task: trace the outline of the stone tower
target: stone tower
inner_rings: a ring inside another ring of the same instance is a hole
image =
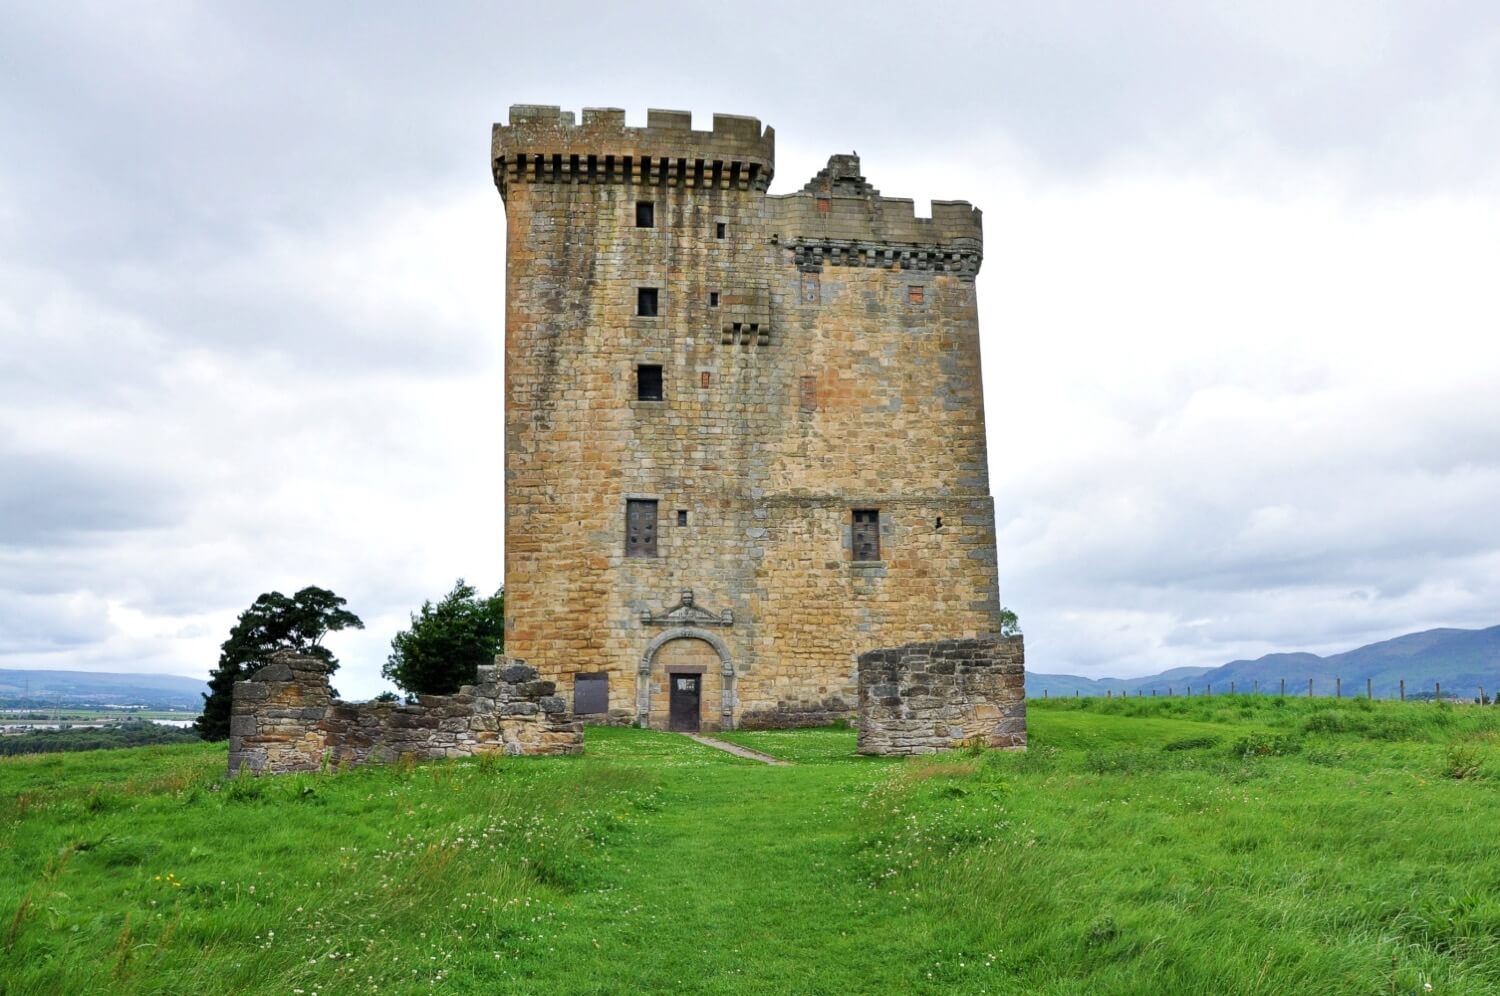
[[[770,197],[775,132],[751,118],[715,114],[711,131],[694,130],[688,112],[650,110],[646,127],[628,127],[621,109],[584,109],[581,123],[556,107],[513,106],[508,123],[493,128],[492,167],[507,216],[505,437],[507,654],[529,661],[585,716],[673,729],[811,724],[851,715],[856,703],[855,657],[873,647],[998,633],[999,611],[993,509],[988,484],[975,283],[982,256],[981,212],[964,202],[933,202],[932,218],[916,218],[911,200],[882,197],[862,176],[858,157],[838,154],[798,193]]]

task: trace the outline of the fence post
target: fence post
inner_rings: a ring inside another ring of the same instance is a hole
[[[1341,700],[1341,677],[1336,676],[1336,698]]]
[[[1173,695],[1173,690],[1172,686],[1169,686],[1168,691],[1168,697],[1172,697]]]
[[[1313,697],[1313,679],[1309,677],[1308,684],[1308,697]]]
[[[1211,683],[1206,684],[1206,695],[1212,696]]]
[[[1187,684],[1186,689],[1186,697],[1191,697],[1191,686]]]
[[[1253,690],[1254,694],[1259,694],[1258,685],[1258,679],[1253,679]]]
[[[1479,696],[1479,703],[1481,706],[1486,704],[1486,701],[1483,686],[1478,686]]]
[[[1107,689],[1107,698],[1112,699],[1112,689]]]
[[[1280,679],[1280,694],[1283,698],[1285,695],[1286,687],[1286,681],[1284,677]]]
[[[1043,695],[1044,699],[1048,698],[1048,691],[1045,687],[1043,690]]]
[[[1231,695],[1235,694],[1235,682],[1231,680],[1230,685],[1231,685],[1230,692]]]
[[[1372,688],[1372,679],[1367,677],[1367,699],[1373,699]]]
[[[1399,692],[1400,700],[1404,702],[1405,700],[1405,691],[1404,687],[1405,683],[1404,678],[1399,680]]]
[[[1440,682],[1435,682],[1435,701],[1441,703],[1441,687]]]

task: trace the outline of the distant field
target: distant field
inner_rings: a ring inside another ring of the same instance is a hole
[[[467,761],[224,783],[224,748],[207,744],[0,759],[0,992],[409,992],[1012,993],[1495,993],[1500,981],[1500,708],[1225,696],[1212,699],[1033,701],[1030,752],[958,754],[900,762],[855,757],[853,731],[815,730],[724,735],[796,763],[778,769],[739,760],[666,733],[591,728],[585,758]]]

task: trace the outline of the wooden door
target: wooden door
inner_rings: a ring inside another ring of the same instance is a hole
[[[697,732],[700,728],[701,675],[693,674],[669,674],[668,678],[670,683],[669,729],[674,731]]]

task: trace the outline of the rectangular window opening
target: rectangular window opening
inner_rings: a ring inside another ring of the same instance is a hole
[[[908,303],[913,304],[920,304],[924,303],[925,295],[924,287],[919,285],[912,285],[908,287]]]
[[[727,223],[723,222],[718,222],[716,225],[716,239],[723,239],[727,237]]]
[[[855,509],[853,513],[852,540],[852,555],[854,561],[880,561],[879,518],[879,511],[874,509]]]
[[[676,514],[677,516],[677,525],[680,527],[684,527],[688,525],[688,511],[679,509]]]
[[[654,500],[638,500],[632,499],[627,501],[626,518],[626,556],[633,558],[653,558],[657,556],[656,533],[658,501]]]
[[[643,287],[638,289],[638,302],[637,315],[644,317],[656,317],[658,313],[658,288]]]
[[[636,369],[637,373],[637,400],[660,401],[664,399],[663,388],[663,369],[661,365],[651,364],[639,364]]]
[[[648,201],[640,201],[636,203],[636,227],[643,228],[654,228],[654,202]]]
[[[700,388],[710,388],[712,376],[710,371],[700,371]]]
[[[711,308],[715,308],[719,307],[720,301],[720,292],[716,291],[712,291],[709,295],[709,305]]]

